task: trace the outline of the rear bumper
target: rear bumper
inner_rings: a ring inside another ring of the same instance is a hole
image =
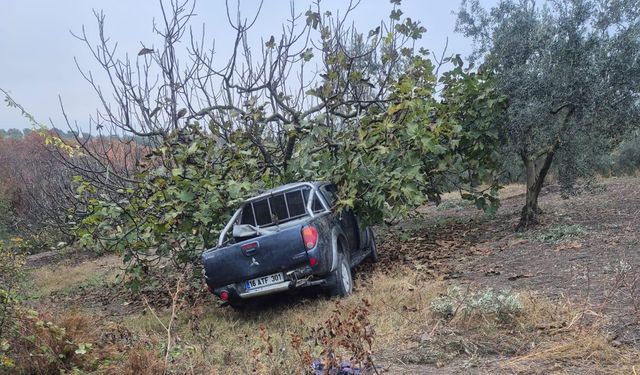
[[[285,281],[257,289],[249,290],[245,289],[244,281],[227,285],[213,289],[213,294],[220,296],[222,292],[226,291],[229,295],[231,299],[247,299],[272,294],[279,293],[310,286],[321,285],[325,283],[325,279],[313,279],[313,270],[309,265],[285,272]]]
[[[270,285],[262,288],[238,293],[239,297],[243,299],[251,298],[260,296],[282,292],[292,289],[291,282],[289,281],[284,281],[284,282],[277,284]]]

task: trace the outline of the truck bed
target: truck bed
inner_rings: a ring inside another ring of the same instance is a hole
[[[229,245],[221,248],[215,248],[206,252],[202,256],[205,272],[205,278],[208,285],[215,288],[278,272],[290,270],[305,264],[308,262],[307,256],[301,235],[301,230],[306,220],[296,220],[280,227],[276,231]],[[255,242],[255,247],[251,249],[245,249],[252,247]]]

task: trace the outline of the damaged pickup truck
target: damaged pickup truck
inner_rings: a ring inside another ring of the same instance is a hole
[[[375,262],[378,257],[374,235],[371,227],[362,227],[358,218],[350,210],[344,210],[338,215],[335,210],[337,195],[336,185],[326,182],[304,182],[285,185],[263,193],[246,201],[234,214],[222,232],[216,247],[202,253],[205,280],[211,292],[233,307],[242,307],[250,298],[312,286],[324,287],[331,295],[343,297],[351,294],[353,286],[351,269],[367,258]]]

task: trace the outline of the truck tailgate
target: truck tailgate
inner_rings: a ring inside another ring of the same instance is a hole
[[[217,249],[205,252],[202,256],[205,272],[205,277],[209,286],[218,287],[282,271],[287,271],[307,263],[307,256],[301,235],[301,225],[295,225],[279,231]],[[256,242],[256,247],[248,251],[242,249],[243,245],[248,245]]]

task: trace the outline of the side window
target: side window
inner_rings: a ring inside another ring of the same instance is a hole
[[[336,206],[337,200],[337,189],[335,185],[331,184],[327,184],[320,187],[320,190],[331,207],[332,208]]]
[[[312,209],[314,213],[316,213],[324,211],[324,207],[321,202],[319,196],[316,194],[314,194],[312,205]]]

